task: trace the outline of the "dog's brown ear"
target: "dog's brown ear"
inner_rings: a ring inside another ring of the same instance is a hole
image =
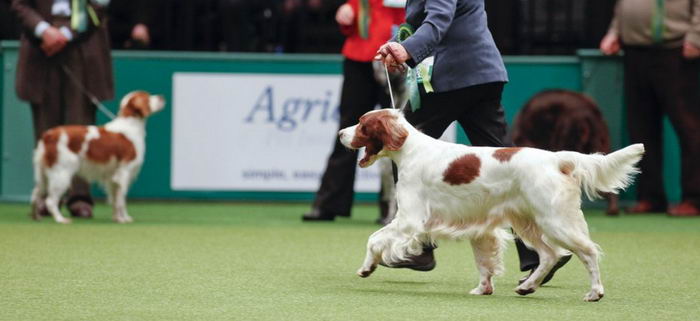
[[[402,126],[398,123],[396,115],[387,114],[379,119],[380,124],[384,128],[380,131],[383,135],[380,138],[383,144],[384,148],[391,151],[396,151],[400,149],[403,145],[408,135],[408,131]]]
[[[374,142],[378,146],[374,146],[377,153],[384,148],[388,150],[395,151],[402,147],[408,135],[408,131],[399,124],[396,116],[387,111],[371,112],[365,115],[360,118],[360,123],[357,130],[356,137],[359,141],[366,142]],[[366,144],[361,146],[368,146]]]
[[[123,117],[132,117],[145,118],[151,113],[150,106],[150,96],[147,92],[141,91],[131,93],[127,100],[124,102],[124,106],[121,107],[119,114]]]

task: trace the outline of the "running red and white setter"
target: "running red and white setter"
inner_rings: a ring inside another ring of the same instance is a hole
[[[369,276],[379,264],[391,267],[421,255],[425,244],[430,244],[442,239],[467,239],[471,241],[480,277],[479,285],[469,293],[485,296],[493,292],[492,277],[503,270],[502,252],[510,235],[505,228],[510,227],[532,248],[540,255],[540,265],[528,279],[515,289],[518,294],[525,295],[533,292],[561,256],[571,251],[578,256],[590,273],[591,289],[583,299],[587,301],[598,301],[604,293],[598,266],[599,247],[590,239],[586,221],[581,210],[581,190],[590,198],[597,196],[599,192],[615,192],[629,185],[634,174],[639,172],[635,166],[645,152],[642,144],[636,144],[607,155],[594,154],[589,155],[565,151],[553,152],[532,148],[473,147],[436,140],[422,133],[409,124],[399,110],[386,109],[368,112],[360,118],[359,124],[340,130],[340,141],[350,149],[366,148],[359,165],[365,168],[381,157],[389,157],[397,164],[399,176],[397,186],[398,213],[393,221],[370,236],[365,259],[357,274],[363,277]]]

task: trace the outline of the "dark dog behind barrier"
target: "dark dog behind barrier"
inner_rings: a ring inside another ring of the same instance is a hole
[[[566,90],[555,89],[540,92],[535,95],[526,103],[517,116],[513,128],[513,141],[517,146],[532,147],[554,151],[566,150],[584,153],[602,153],[606,154],[610,152],[610,143],[609,130],[597,105],[590,97],[577,92]],[[604,195],[608,202],[607,215],[615,215],[619,213],[618,202],[618,196],[613,194]]]

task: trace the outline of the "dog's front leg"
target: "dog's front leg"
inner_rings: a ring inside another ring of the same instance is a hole
[[[113,205],[113,220],[119,223],[130,223],[134,220],[128,215],[126,207],[126,198],[127,190],[129,182],[129,177],[128,173],[121,172],[114,176],[114,181],[112,185]]]
[[[357,275],[363,278],[365,278],[371,275],[376,269],[378,264],[376,255],[368,248],[365,259],[362,265],[358,271],[357,270]]]

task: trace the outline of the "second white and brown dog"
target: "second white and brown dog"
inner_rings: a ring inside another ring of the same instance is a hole
[[[357,274],[363,277],[369,276],[379,264],[394,267],[421,255],[426,244],[432,244],[441,239],[468,239],[471,243],[480,277],[479,285],[469,293],[485,296],[493,292],[492,276],[503,271],[502,253],[509,235],[504,228],[509,226],[540,256],[540,266],[515,290],[519,295],[533,293],[561,256],[571,251],[578,256],[590,274],[591,288],[583,299],[587,301],[598,301],[604,294],[598,263],[600,249],[590,238],[588,228],[581,209],[581,189],[591,198],[596,197],[598,192],[615,192],[628,186],[637,170],[635,166],[644,153],[644,145],[636,144],[607,155],[570,152],[553,152],[532,148],[511,148],[473,147],[436,140],[420,132],[408,123],[399,110],[384,110],[366,113],[358,124],[340,131],[340,140],[346,147],[354,149],[365,148],[365,155],[360,161],[360,167],[368,167],[379,157],[389,157],[397,164],[399,176],[397,186],[398,213],[393,221],[370,236],[365,259]]]
[[[128,223],[133,221],[126,208],[126,196],[130,185],[137,176],[143,163],[145,151],[145,128],[146,118],[162,109],[165,103],[162,96],[155,96],[143,91],[136,91],[128,94],[121,100],[119,113],[116,118],[101,127],[72,125],[53,128],[44,133],[38,142],[33,156],[35,187],[32,193],[32,217],[39,220],[42,211],[46,209],[58,223],[70,223],[70,219],[61,215],[59,204],[61,198],[70,186],[73,176],[78,175],[90,182],[96,181],[102,184],[106,191],[108,199],[113,208],[113,220],[120,223]]]

